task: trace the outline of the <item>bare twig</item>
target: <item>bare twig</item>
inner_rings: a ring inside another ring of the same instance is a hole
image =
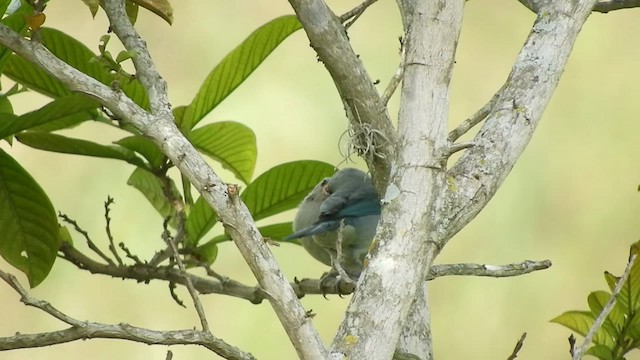
[[[602,310],[589,330],[582,344],[575,349],[572,354],[572,360],[580,360],[583,356],[598,330],[599,330],[616,303],[617,297],[628,278],[632,268],[637,258],[637,254],[633,254],[629,259],[628,263],[624,271],[616,285],[609,300]]]
[[[473,142],[462,142],[460,143],[456,143],[449,145],[448,149],[447,157],[449,157],[455,153],[474,146],[477,145]]]
[[[115,325],[77,320],[53,307],[48,302],[32,298],[13,275],[0,271],[0,277],[6,282],[21,296],[21,300],[25,305],[37,308],[70,325],[69,329],[35,334],[18,334],[8,337],[0,337],[0,351],[24,348],[33,348],[65,343],[77,340],[84,340],[98,338],[120,339],[149,344],[174,345],[199,345],[207,348],[226,359],[250,360],[255,358],[250,354],[242,351],[215,337],[210,333],[196,330],[156,331],[137,327],[122,323]]]
[[[88,257],[68,244],[62,244],[61,249],[64,259],[83,269],[95,274],[102,274],[116,278],[129,279],[147,283],[153,280],[168,281],[187,286],[185,275],[189,277],[198,293],[203,294],[220,294],[244,299],[254,304],[260,304],[265,298],[265,292],[257,285],[253,286],[247,285],[219,274],[207,267],[205,268],[209,277],[202,277],[188,273],[184,274],[177,269],[165,266],[155,267],[140,264],[132,266],[113,266],[100,263]],[[426,279],[431,280],[445,276],[469,276],[492,277],[498,278],[518,276],[549,268],[551,264],[549,260],[537,261],[528,260],[523,262],[501,265],[471,264],[445,264],[432,266]],[[351,294],[355,288],[354,284],[340,281],[333,284],[322,284],[320,279],[295,280],[290,284],[299,298],[308,295],[339,294]]]
[[[345,271],[342,267],[341,262],[343,258],[342,249],[343,251],[343,247],[344,236],[343,232],[346,225],[344,219],[340,222],[340,226],[337,232],[336,243],[336,257],[333,261],[333,266],[343,280],[343,281],[352,283],[354,282],[351,278]]]
[[[91,239],[88,233],[80,227],[76,221],[68,217],[67,215],[60,212],[58,215],[62,220],[73,226],[76,231],[84,236],[88,245],[88,247],[110,265],[115,265],[115,263],[99,249]]]
[[[405,61],[405,54],[402,37],[400,39],[400,45],[401,43],[400,54],[401,56],[400,63],[394,74],[390,80],[382,95],[382,101],[386,106],[394,93],[401,81],[404,73]]]
[[[126,257],[134,261],[134,263],[139,265],[143,264],[143,263],[137,255],[133,254],[123,242],[120,242],[118,245],[125,254]]]
[[[104,214],[106,223],[105,227],[107,236],[109,241],[109,249],[113,255],[119,265],[123,265],[122,259],[120,257],[114,244],[114,240],[111,231],[110,225],[111,221],[110,214],[110,205],[114,203],[114,199],[108,196],[104,204]]]
[[[446,276],[475,276],[500,278],[518,276],[545,269],[551,267],[552,263],[548,260],[536,261],[526,260],[520,263],[514,263],[502,265],[493,265],[464,263],[456,264],[436,265],[432,266],[427,276],[427,280],[432,280],[439,277]]]
[[[363,13],[368,7],[378,0],[365,0],[365,1],[349,11],[344,14],[340,16],[340,22],[345,23],[345,29],[348,29]],[[350,21],[346,23],[349,19]]]
[[[632,8],[640,7],[640,0],[601,0],[596,3],[593,9],[594,12],[607,13],[611,11]]]
[[[518,341],[515,346],[511,354],[507,359],[508,360],[514,360],[516,359],[519,352],[523,346],[524,344],[524,340],[526,339],[527,333],[525,333],[527,332],[523,333]]]
[[[463,135],[486,118],[495,105],[500,95],[501,91],[498,91],[484,106],[473,115],[469,118],[464,121],[448,134],[448,140],[451,144]]]
[[[203,332],[210,332],[208,322],[203,307],[193,283],[187,273],[176,245],[167,228],[167,221],[164,222],[165,229],[162,235],[163,240],[170,246],[173,252],[173,256],[177,264],[179,269],[185,280],[185,284],[192,299],[195,308],[200,320]]]

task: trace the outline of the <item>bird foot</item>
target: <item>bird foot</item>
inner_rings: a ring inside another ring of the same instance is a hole
[[[322,275],[320,279],[320,286],[323,296],[326,300],[328,293],[334,294],[338,294],[341,298],[345,295],[349,295],[355,290],[355,286],[356,282],[350,278],[345,279],[339,275],[337,271],[332,270]]]

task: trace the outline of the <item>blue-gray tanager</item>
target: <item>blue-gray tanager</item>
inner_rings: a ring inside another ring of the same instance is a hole
[[[380,218],[380,201],[370,177],[362,171],[352,168],[346,168],[325,179],[315,187],[309,195],[302,202],[293,223],[294,233],[283,240],[299,239],[306,250],[317,260],[327,265],[335,267],[334,261],[339,261],[340,266],[353,280],[358,278],[364,266],[364,260],[376,232],[376,228]],[[339,260],[336,248],[338,239],[338,231],[342,236],[342,254]]]

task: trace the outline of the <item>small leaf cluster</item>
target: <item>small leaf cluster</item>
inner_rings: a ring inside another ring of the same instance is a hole
[[[622,286],[621,291],[617,294],[615,304],[603,324],[596,333],[593,339],[593,345],[585,353],[603,360],[624,360],[626,354],[635,349],[640,348],[640,261],[635,261],[631,268],[627,279]],[[551,320],[568,328],[585,337],[610,299],[620,278],[606,271],[604,275],[609,291],[595,291],[590,293],[587,298],[589,310],[574,310],[565,312]],[[637,255],[638,249],[637,244],[631,247],[631,253]]]

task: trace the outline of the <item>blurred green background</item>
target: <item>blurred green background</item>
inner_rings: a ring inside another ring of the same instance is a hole
[[[591,290],[606,289],[602,271],[623,272],[630,244],[640,237],[640,201],[637,189],[640,179],[640,46],[632,35],[640,33],[639,9],[592,15],[579,37],[560,84],[529,147],[488,207],[445,248],[437,263],[464,262],[499,264],[531,259],[550,259],[554,266],[546,271],[510,279],[442,278],[430,283],[435,355],[438,360],[507,358],[522,332],[529,332],[519,359],[567,359],[569,330],[547,321],[566,310],[586,308],[586,296]],[[332,82],[301,30],[285,41],[248,80],[204,121],[239,120],[257,133],[259,154],[256,175],[278,164],[298,159],[317,159],[336,164],[342,162],[338,140],[346,127],[344,112]],[[162,220],[137,191],[124,184],[132,168],[119,162],[47,153],[16,145],[1,144],[37,178],[58,210],[77,220],[100,244],[105,245],[103,203],[108,194],[115,198],[112,228],[117,241],[124,241],[138,256],[148,259],[161,245]],[[173,1],[176,21],[172,27],[143,10],[137,25],[169,86],[173,106],[187,104],[213,66],[257,27],[278,15],[293,13],[286,1]],[[64,261],[57,261],[48,279],[31,293],[76,318],[111,323],[123,322],[155,329],[197,328],[198,322],[185,289],[177,291],[189,306],[186,310],[173,303],[165,283],[142,284],[83,273]],[[515,0],[475,0],[467,2],[452,86],[451,127],[479,109],[503,83],[535,17]],[[262,359],[293,359],[297,357],[269,304],[254,305],[231,297],[210,295],[202,298],[214,334]],[[402,33],[395,1],[380,0],[349,31],[354,46],[382,90],[398,64],[398,37]],[[46,348],[0,352],[1,360],[44,359],[164,359],[167,348],[113,340],[90,340]],[[97,51],[98,38],[108,30],[103,12],[94,21],[79,1],[52,1],[47,9],[47,26],[63,29]],[[0,284],[0,336],[63,329],[65,325],[41,312],[21,305],[18,295],[5,284]],[[317,314],[313,321],[327,345],[338,327],[350,298],[307,296],[301,302]],[[287,277],[318,277],[325,269],[295,245],[272,248]],[[232,242],[223,244],[215,270],[249,284],[256,283]],[[64,133],[109,144],[123,134],[91,123]],[[217,358],[211,352],[195,347],[173,347],[174,359]],[[14,98],[17,113],[26,112],[47,100],[27,93]],[[329,4],[339,14],[356,5],[359,1],[329,0]],[[399,97],[393,97],[390,112],[395,117]],[[238,182],[229,173],[221,172],[227,182]],[[1,259],[0,268],[18,273]],[[275,220],[291,220],[293,211]],[[75,233],[76,245],[84,242]],[[636,353],[628,359],[640,359]]]

